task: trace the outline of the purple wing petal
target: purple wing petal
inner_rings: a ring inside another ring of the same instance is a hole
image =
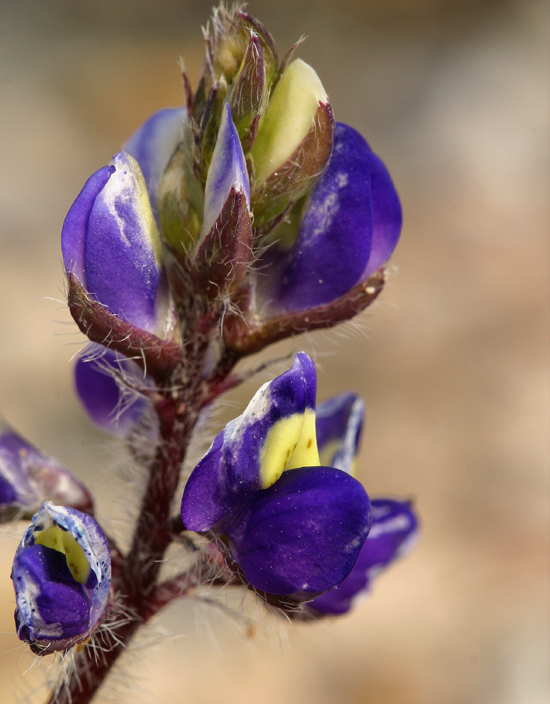
[[[182,502],[182,520],[190,530],[201,531],[210,529],[228,512],[237,506],[249,494],[262,488],[261,472],[262,466],[262,453],[268,433],[279,420],[314,410],[316,391],[316,372],[314,364],[304,352],[296,355],[292,368],[261,388],[242,415],[230,422],[216,438],[207,453],[199,463],[191,475],[185,489]]]
[[[373,578],[411,548],[416,539],[418,527],[418,520],[410,504],[388,499],[376,499],[372,501],[373,521],[369,535],[360,552],[356,563],[349,575],[338,588],[327,592],[308,604],[308,608],[320,613],[333,614],[341,614],[347,612],[353,605],[357,598],[369,591]]]
[[[88,291],[117,315],[137,327],[156,333],[163,323],[159,318],[159,294],[164,284],[161,263],[161,248],[159,235],[152,213],[148,196],[139,167],[134,159],[124,152],[120,152],[112,160],[115,171],[103,189],[97,196],[91,209],[86,240],[85,263]]]
[[[352,393],[344,393],[328,400],[317,406],[316,422],[317,440],[322,464],[334,467],[350,473],[359,443],[364,417],[364,403],[360,397]]]
[[[188,115],[185,107],[162,109],[152,115],[130,138],[124,146],[124,150],[136,159],[140,166],[145,180],[154,212],[156,217],[156,197],[161,178],[179,142],[183,139],[184,121]]]
[[[82,356],[77,361],[75,367],[75,384],[77,393],[92,421],[104,430],[118,436],[125,437],[148,407],[148,401],[123,386],[123,379],[143,385],[148,383],[143,377],[143,373],[136,364],[113,351],[97,345],[89,345]],[[122,386],[117,383],[114,374],[119,376]]]
[[[230,106],[226,102],[222,115],[221,123],[206,182],[203,226],[202,230],[204,235],[209,232],[220,213],[232,189],[244,192],[248,206],[250,208],[250,192],[248,174],[245,160],[239,137],[231,116]]]
[[[113,164],[100,169],[89,178],[68,212],[63,225],[61,237],[61,245],[64,264],[66,272],[74,274],[83,286],[87,285],[85,269],[85,261],[86,241],[88,230],[88,223],[93,206],[98,195],[103,189],[115,170]]]
[[[273,594],[307,598],[340,584],[352,569],[369,530],[371,518],[369,500],[361,484],[344,472],[333,468],[319,467],[298,469],[287,472],[270,488],[256,494],[245,508],[241,508],[225,517],[218,530],[229,536],[233,557],[242,569],[247,580],[257,589]]]

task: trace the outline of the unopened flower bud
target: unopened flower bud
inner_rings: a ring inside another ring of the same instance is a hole
[[[246,272],[252,256],[252,224],[250,214],[250,196],[248,176],[244,155],[236,128],[232,120],[231,109],[227,102],[224,109],[215,147],[206,182],[202,231],[194,255],[195,279],[203,290],[208,289],[222,293],[230,287],[238,284]]]
[[[62,465],[37,449],[12,429],[4,420],[0,418],[0,522],[18,517],[30,518],[46,498],[83,511],[91,511],[93,504],[92,498],[85,486]]]
[[[279,80],[271,97],[267,111],[260,121],[258,132],[251,152],[254,168],[254,184],[252,203],[256,224],[264,223],[282,213],[289,203],[296,201],[308,191],[325,167],[332,150],[334,124],[327,95],[316,72],[302,60],[296,59],[287,66]]]
[[[19,638],[28,643],[36,654],[44,655],[57,650],[65,650],[90,638],[103,619],[108,605],[111,579],[111,556],[107,540],[96,521],[88,515],[72,509],[46,502],[34,516],[16,552],[11,575],[16,595],[15,621]]]
[[[232,111],[233,120],[242,143],[244,152],[248,152],[254,142],[259,123],[259,118],[266,108],[268,96],[268,92],[262,46],[259,37],[252,32],[246,54],[228,96],[228,101]]]
[[[135,327],[164,336],[170,323],[168,297],[163,266],[161,242],[141,169],[135,159],[125,152],[119,152],[107,166],[102,168],[89,179],[69,211],[62,229],[62,250],[65,267],[94,298],[118,317]]]

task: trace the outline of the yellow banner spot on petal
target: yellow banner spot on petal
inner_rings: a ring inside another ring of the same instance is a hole
[[[76,582],[85,583],[88,577],[91,567],[82,549],[75,539],[69,532],[64,530],[57,525],[53,525],[36,534],[35,539],[36,544],[39,544],[65,554],[68,568]]]
[[[280,420],[276,422],[268,433],[263,447],[260,462],[260,474],[262,482],[262,488],[268,488],[276,482],[284,471],[295,469],[301,467],[320,466],[315,427],[315,411],[307,409],[304,414],[298,413]]]

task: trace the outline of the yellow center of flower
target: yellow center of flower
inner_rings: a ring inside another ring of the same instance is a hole
[[[91,567],[81,547],[72,535],[57,525],[53,525],[35,534],[35,543],[55,550],[62,553],[66,556],[67,565],[74,579],[80,583],[85,583],[88,577]]]
[[[267,434],[262,451],[260,461],[260,474],[262,482],[262,488],[268,488],[277,481],[283,472],[302,467],[320,466],[315,427],[315,414],[313,410],[307,409],[304,414],[297,413],[276,422]]]

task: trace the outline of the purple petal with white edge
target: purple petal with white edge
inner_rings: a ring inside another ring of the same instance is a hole
[[[220,213],[232,189],[244,192],[248,207],[250,207],[250,191],[248,175],[245,159],[239,137],[231,116],[231,108],[227,102],[222,112],[222,118],[211,162],[208,171],[205,189],[205,195],[204,214],[202,231],[203,237],[209,232]]]
[[[131,137],[124,146],[124,150],[137,160],[140,166],[149,194],[152,206],[156,217],[156,197],[161,178],[177,146],[183,140],[184,122],[187,117],[187,111],[185,107],[162,109],[153,114]]]
[[[395,560],[407,553],[417,540],[418,520],[410,504],[389,499],[374,499],[371,504],[373,521],[369,535],[362,547],[354,567],[348,576],[337,589],[328,591],[308,604],[307,608],[318,614],[340,614],[348,612],[358,600],[370,590],[371,583],[375,576],[387,567]]]
[[[86,243],[88,231],[88,223],[93,206],[98,195],[103,189],[115,170],[113,164],[100,169],[89,178],[68,212],[62,228],[61,241],[62,254],[66,272],[74,274],[82,285],[86,287],[87,283],[85,268],[85,261]]]
[[[93,504],[92,498],[84,485],[79,481],[61,464],[38,450],[0,418],[0,522],[4,519],[8,520],[15,517],[32,515],[46,498],[85,511],[91,511]]]
[[[338,122],[335,127],[334,148],[327,169],[316,184],[304,209],[297,239],[291,249],[284,254],[279,253],[279,262],[274,264],[273,272],[272,307],[278,310],[302,310],[328,303],[347,293],[351,288],[373,272],[390,257],[398,238],[401,225],[401,210],[398,198],[388,173],[383,164],[360,134],[347,125]],[[273,257],[278,256],[275,248]]]
[[[359,396],[348,392],[329,399],[317,406],[316,419],[316,431],[321,463],[327,466],[331,466],[353,474],[353,464],[357,451],[363,424],[364,414],[364,403]]]
[[[21,640],[48,651],[63,650],[87,639],[103,618],[108,604],[111,578],[111,558],[107,539],[94,519],[86,514],[72,509],[46,502],[35,515],[16,552],[11,575],[16,594],[15,618],[18,635]]]
[[[75,383],[77,394],[93,422],[107,432],[125,438],[150,405],[147,400],[133,391],[129,386],[146,386],[151,382],[143,376],[143,372],[135,363],[114,351],[95,344],[87,346],[82,355],[77,361],[75,367]]]
[[[390,259],[397,244],[400,236],[402,225],[402,210],[399,198],[389,173],[383,162],[378,156],[371,152],[370,164],[371,186],[371,193],[373,208],[373,230],[371,251],[368,263],[359,280],[365,280]]]
[[[97,196],[91,210],[86,240],[85,263],[88,291],[118,316],[135,326],[156,333],[164,326],[164,306],[160,299],[164,297],[164,281],[160,238],[141,171],[136,161],[125,152],[119,152],[110,162],[116,169],[103,189]]]
[[[185,488],[182,501],[182,517],[185,527],[199,532],[210,529],[227,513],[236,507],[249,495],[274,483],[284,470],[307,464],[319,464],[314,425],[314,413],[316,390],[316,372],[314,364],[304,352],[295,356],[292,368],[259,389],[243,414],[229,423],[215,439],[211,447],[192,473]]]
[[[284,473],[276,483],[266,490],[256,493],[250,501],[224,518],[218,530],[229,537],[232,556],[242,569],[247,580],[255,588],[275,595],[291,595],[301,601],[340,584],[351,571],[369,531],[371,519],[369,500],[361,484],[344,472],[330,467],[307,467]]]

